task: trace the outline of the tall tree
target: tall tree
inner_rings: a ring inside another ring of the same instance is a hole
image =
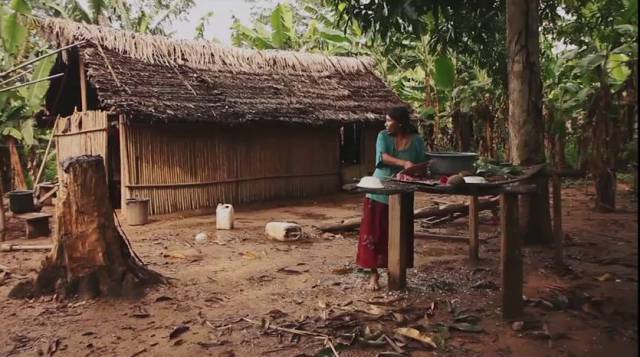
[[[545,162],[543,132],[541,86],[539,63],[539,3],[535,0],[507,0],[507,10],[504,9],[504,2],[499,0],[479,2],[470,0],[458,1],[445,0],[423,1],[398,1],[388,0],[363,2],[355,0],[330,0],[346,20],[356,19],[361,22],[364,29],[378,33],[383,36],[402,31],[418,34],[428,31],[430,22],[434,28],[445,28],[451,31],[434,31],[439,34],[437,43],[445,43],[463,53],[478,57],[478,62],[489,68],[488,59],[497,63],[509,63],[506,71],[494,68],[496,75],[507,74],[510,100],[509,113],[510,147],[511,158],[514,163],[526,165]],[[521,201],[521,220],[526,242],[533,243],[552,242],[547,180],[542,178],[537,181],[539,189],[535,195]],[[494,59],[506,46],[495,41],[506,33],[509,38],[507,42],[509,55],[508,61]],[[505,22],[495,20],[507,17]],[[550,1],[552,8],[556,1]],[[448,36],[442,37],[442,32]]]
[[[507,0],[507,19],[508,71],[509,115],[508,119],[510,152],[512,163],[520,165],[530,165],[545,163],[544,138],[544,124],[542,114],[542,82],[540,72],[540,53],[538,0]],[[525,234],[525,241],[548,243],[552,241],[548,188],[548,179],[539,178],[535,181],[538,186],[538,194],[520,197],[520,211],[522,228]]]

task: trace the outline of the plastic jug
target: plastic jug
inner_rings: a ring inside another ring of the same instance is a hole
[[[216,228],[220,230],[221,229],[228,230],[233,228],[234,216],[234,210],[232,204],[218,204],[216,210]]]

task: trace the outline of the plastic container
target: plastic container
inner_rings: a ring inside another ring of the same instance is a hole
[[[127,223],[132,226],[139,225],[143,225],[148,222],[149,210],[149,198],[133,198],[126,200],[126,211]]]
[[[232,204],[218,204],[216,210],[216,228],[220,230],[229,230],[233,228],[234,222],[234,210]]]
[[[17,214],[36,211],[35,210],[33,194],[33,191],[29,190],[17,190],[15,191],[8,192],[9,203],[10,209],[12,212]]]

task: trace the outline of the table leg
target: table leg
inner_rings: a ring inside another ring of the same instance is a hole
[[[479,201],[477,196],[470,196],[469,209],[469,257],[472,262],[476,262],[479,258],[479,232],[478,228],[479,210]]]
[[[389,196],[389,215],[388,270],[389,280],[388,285],[390,290],[400,290],[406,288],[406,273],[408,253],[407,245],[409,241],[413,242],[413,192],[408,193],[402,193]]]
[[[518,195],[511,193],[503,193],[500,198],[501,210],[500,224],[501,226],[501,250],[502,310],[503,318],[511,318],[519,316],[523,311],[522,288],[523,290],[523,266],[521,252],[521,238],[519,234],[518,211]]]

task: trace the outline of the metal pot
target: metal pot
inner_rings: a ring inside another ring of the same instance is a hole
[[[478,153],[466,152],[427,152],[426,156],[429,161],[429,169],[432,174],[437,175],[451,175],[456,174],[462,171],[467,171],[474,172],[474,164],[478,157]]]

